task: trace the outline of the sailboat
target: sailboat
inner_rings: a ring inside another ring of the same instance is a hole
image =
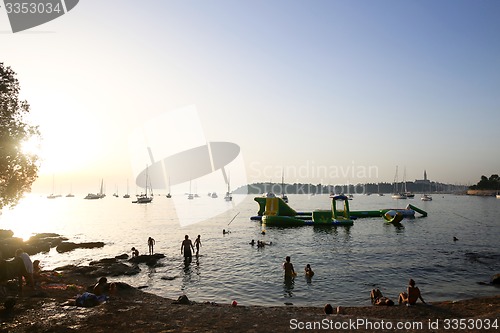
[[[125,195],[123,195],[123,198],[130,198],[129,191],[129,187],[128,178],[127,181],[127,191]]]
[[[281,195],[281,199],[286,203],[288,203],[288,198],[286,194],[285,195],[284,186],[284,172],[282,169],[282,179],[281,190],[282,194]]]
[[[428,194],[424,194],[426,193],[422,194],[421,199],[423,201],[432,201],[432,196]]]
[[[194,199],[194,197],[192,193],[191,192],[191,179],[190,181],[190,186],[188,195],[188,199],[190,200]]]
[[[55,177],[53,175],[53,180],[52,193],[46,197],[49,199],[54,199],[60,196],[61,195],[55,195],[54,192]]]
[[[380,192],[380,183],[378,183],[378,195],[380,196],[384,196],[384,194]]]
[[[145,194],[142,194],[138,196],[136,201],[132,201],[132,203],[137,203],[141,204],[146,203],[151,203],[153,199],[153,193],[151,183],[148,174],[148,168],[146,168],[146,173],[145,190]],[[150,192],[150,196],[148,196],[148,188]]]
[[[432,201],[432,196],[430,194],[426,194],[424,189],[424,192],[421,197],[421,201]],[[429,186],[430,191],[432,186],[430,183]]]
[[[101,180],[101,184],[99,193],[96,194],[90,193],[83,199],[100,199],[105,197],[105,195],[103,191],[103,180]]]
[[[230,189],[230,175],[228,176],[227,187],[227,191],[224,198],[226,202],[227,201],[232,201],[232,195]]]
[[[171,198],[172,197],[170,191],[170,178],[169,176],[169,181],[168,188],[169,186],[169,191],[166,196],[167,198]]]
[[[414,198],[414,193],[407,191],[406,173],[406,168],[405,166],[403,179],[404,187],[404,196],[405,194],[407,198]]]
[[[396,170],[394,182],[394,192],[392,196],[393,199],[407,199],[406,195],[403,193],[399,192],[398,177],[398,166],[396,166]]]
[[[70,186],[70,192],[65,196],[68,197],[74,197],[74,194],[72,194],[72,186]]]

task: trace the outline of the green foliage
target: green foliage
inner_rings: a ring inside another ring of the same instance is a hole
[[[36,180],[39,166],[38,163],[39,159],[36,154],[23,151],[23,144],[31,139],[39,139],[40,135],[38,127],[27,124],[25,118],[30,109],[28,102],[19,100],[20,87],[14,71],[0,62],[0,208],[7,206],[15,206],[24,193],[30,191],[32,183]]]
[[[474,185],[470,187],[470,189],[475,190],[499,190],[500,188],[500,178],[497,174],[493,174],[488,179],[487,177],[483,175],[477,185]]]

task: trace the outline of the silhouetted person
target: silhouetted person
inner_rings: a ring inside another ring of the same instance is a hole
[[[154,250],[155,240],[151,237],[149,237],[148,240],[149,255],[153,255],[154,254]]]
[[[196,248],[196,255],[197,257],[199,253],[199,249],[201,245],[201,235],[198,235],[196,239],[194,244]]]
[[[192,249],[194,252],[194,248],[192,243],[188,235],[185,235],[185,239],[183,241],[181,245],[181,254],[184,254],[184,258],[185,262],[189,262],[188,263],[192,261]]]

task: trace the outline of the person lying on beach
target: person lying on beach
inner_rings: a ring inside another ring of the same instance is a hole
[[[420,291],[418,287],[415,287],[415,281],[412,279],[409,280],[409,285],[407,289],[407,292],[401,292],[398,298],[398,303],[401,304],[405,304],[412,305],[416,304],[416,303],[419,298],[422,302],[422,303],[426,304],[421,295]]]
[[[388,298],[383,296],[383,295],[379,289],[378,288],[376,289],[372,289],[371,294],[370,292],[371,301],[373,305],[385,305],[390,306],[394,305],[394,302]]]

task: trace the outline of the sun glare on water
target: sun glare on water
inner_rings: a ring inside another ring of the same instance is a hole
[[[27,240],[36,233],[45,232],[48,221],[41,212],[45,211],[46,209],[43,205],[43,201],[39,200],[35,194],[27,194],[19,203],[18,205],[13,208],[4,208],[0,217],[0,221],[1,229],[10,230],[14,231],[14,237],[22,238],[23,240]]]

